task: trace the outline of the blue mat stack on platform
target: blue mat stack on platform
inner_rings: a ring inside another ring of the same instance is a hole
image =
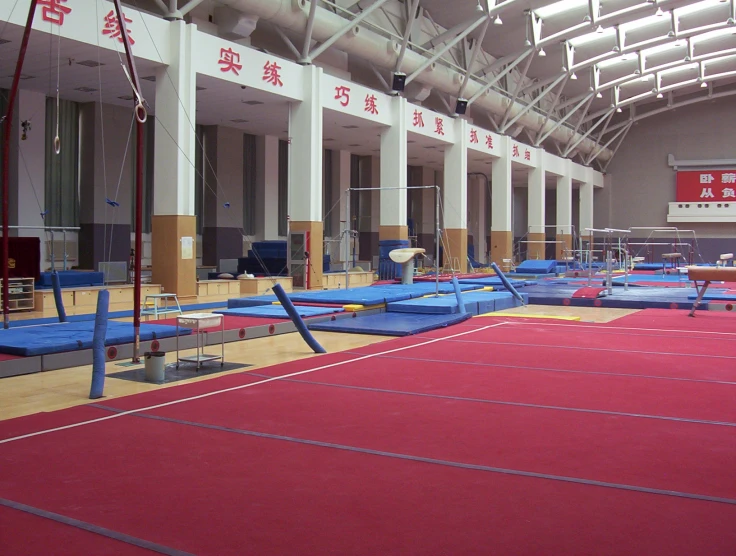
[[[23,356],[33,356],[87,349],[91,349],[93,336],[94,322],[82,322],[62,323],[32,327],[23,327],[0,330],[0,353]],[[132,343],[134,339],[133,323],[108,321],[105,345],[116,345]],[[141,323],[140,337],[142,341],[172,337],[176,335],[176,326]],[[187,335],[191,333],[191,329],[179,328],[179,335]]]
[[[91,271],[58,271],[57,274],[62,288],[79,287],[87,287],[102,286],[104,281],[104,273]],[[36,289],[52,289],[52,272],[42,272],[38,281],[34,284]]]
[[[270,304],[266,305],[225,309],[213,312],[229,316],[274,318],[289,319],[290,317],[285,308],[280,305]],[[326,315],[343,312],[343,308],[333,308],[301,306],[297,306],[296,309],[299,315],[303,318]]]

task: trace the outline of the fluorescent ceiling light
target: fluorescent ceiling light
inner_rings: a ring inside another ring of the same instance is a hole
[[[667,69],[662,70],[658,73],[661,75],[669,75],[678,73],[686,71],[696,70],[700,67],[698,63],[690,63],[692,64],[687,64]]]
[[[620,28],[625,32],[643,28],[655,25],[665,23],[670,26],[670,22],[669,18],[663,18],[657,15],[653,15],[647,17],[641,18],[621,25]]]
[[[705,0],[700,2],[679,8],[676,8],[674,11],[677,16],[683,16],[699,12],[713,8],[721,5],[725,3],[720,0]]]
[[[701,85],[701,88],[707,88],[708,86],[709,85],[705,82],[704,81]]]
[[[536,15],[544,19],[580,8],[588,5],[588,0],[562,0],[546,6],[543,6],[535,10]]]
[[[648,56],[670,51],[679,48],[686,46],[687,43],[684,41],[676,41],[662,44],[648,49],[643,50],[644,55]]]
[[[630,53],[618,57],[604,60],[600,61],[597,65],[599,69],[603,69],[608,68],[627,62],[637,59],[636,55]]]
[[[615,28],[608,28],[604,29],[602,33],[595,31],[570,39],[569,42],[572,46],[576,47],[598,41],[605,38],[614,37],[615,35]]]

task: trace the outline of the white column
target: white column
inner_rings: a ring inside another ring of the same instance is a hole
[[[586,228],[593,228],[594,202],[594,187],[592,183],[584,183],[580,185],[579,194],[580,207],[579,224],[580,227],[579,234],[584,235]]]
[[[528,233],[541,234],[545,234],[545,170],[541,167],[529,169],[528,178],[528,222],[529,228]]]
[[[323,161],[323,125],[322,108],[320,95],[322,68],[314,65],[303,67],[304,87],[304,99],[299,103],[292,103],[289,114],[289,178],[288,201],[289,228],[291,232],[309,232],[310,249],[309,289],[322,289],[323,261]]]
[[[332,219],[332,233],[335,238],[345,230],[347,190],[351,187],[351,159],[352,155],[349,151],[341,150],[339,151],[334,151],[332,160],[333,168],[332,196],[333,204],[338,203],[330,216]],[[346,246],[349,242],[349,236],[342,234],[340,243],[332,243],[331,248],[332,262],[336,263],[340,261],[344,261],[346,250]]]
[[[193,45],[196,26],[192,24],[188,25],[183,21],[172,21],[170,25],[170,38],[171,65],[156,70],[155,158],[154,179],[154,215],[194,215],[195,204],[194,197],[195,171],[194,167],[196,139],[194,125],[196,106],[196,72],[192,71]]]
[[[467,229],[467,121],[459,118],[454,121],[456,142],[451,145],[446,146],[444,156],[444,188],[443,193],[444,215],[443,225],[445,229]]]
[[[556,207],[556,238],[558,242],[563,242],[556,245],[556,258],[561,259],[565,254],[565,249],[569,249],[573,247],[572,242],[572,180],[569,174],[557,178],[556,197],[557,204]]]
[[[453,123],[456,142],[446,147],[444,157],[443,220],[444,232],[447,238],[447,247],[453,260],[459,260],[458,271],[467,272],[467,143],[468,133],[466,120],[457,117]]]
[[[504,136],[500,142],[502,147],[503,156],[493,161],[492,166],[492,192],[491,257],[493,261],[500,265],[504,259],[511,258],[513,249],[512,204],[512,193],[513,195],[510,149],[510,139]]]
[[[192,71],[196,26],[187,24],[183,21],[174,21],[170,24],[170,66],[156,69],[155,128],[154,151],[154,195],[151,242],[152,282],[163,286],[166,292],[186,296],[197,295],[196,272],[197,260],[195,202],[195,169],[192,164],[195,159],[196,135],[194,125],[196,110],[196,72]]]
[[[391,104],[392,114],[392,125],[382,133],[380,144],[380,173],[381,187],[390,188],[405,188],[407,184],[407,121],[406,117],[407,101],[401,97],[394,97]],[[407,239],[407,189],[394,190],[381,191],[380,212],[380,226],[385,229],[387,234],[392,236],[401,235],[401,237],[385,237],[381,234],[381,239]],[[403,232],[398,231],[398,227],[403,227]]]
[[[528,234],[527,239],[530,243],[527,243],[527,258],[532,259],[545,259],[546,244],[542,243],[531,243],[534,242],[542,242],[546,240],[545,219],[545,171],[540,161],[540,167],[529,169],[528,178],[528,199],[527,203],[528,213],[528,229],[524,232]]]
[[[322,222],[323,148],[323,123],[320,91],[322,68],[312,65],[304,67],[304,101],[291,104],[289,119],[289,134],[290,138],[289,159],[289,217],[292,222]]]
[[[572,223],[572,181],[570,175],[557,177],[556,198],[557,201],[556,216],[557,235],[561,235],[566,234],[570,236]]]
[[[479,176],[474,176],[469,180],[468,189],[468,204],[471,216],[471,230],[474,240],[475,257],[478,262],[486,262],[486,244],[488,232],[488,222],[486,222],[486,207],[490,200],[488,197],[486,178]]]
[[[420,212],[421,218],[421,222],[415,222],[417,228],[418,242],[421,235],[435,237],[435,218],[436,204],[435,200],[437,193],[435,189],[420,189],[421,208]],[[426,186],[429,185],[437,185],[436,172],[434,169],[427,167],[422,167],[421,176],[421,181],[418,185]],[[419,245],[427,249],[431,248],[434,244],[434,239],[428,243]]]
[[[256,235],[261,240],[278,240],[278,191],[279,169],[279,138],[274,136],[258,136],[256,140]]]

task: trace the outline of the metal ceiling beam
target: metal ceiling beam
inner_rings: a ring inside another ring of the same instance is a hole
[[[628,74],[622,77],[599,85],[597,90],[601,92],[617,86],[625,86],[626,84],[633,83],[639,80],[643,77],[656,74],[656,73],[699,62],[705,62],[732,55],[736,56],[736,48],[732,48],[690,58],[690,60],[680,60],[664,64],[646,69],[638,74]],[[579,95],[576,97],[570,98],[561,105],[561,109],[576,102],[585,95]]]
[[[664,113],[671,110],[698,103],[710,100],[718,99],[736,95],[736,89],[725,91],[719,93],[707,94],[677,102],[637,115],[632,118],[632,121],[637,122],[652,116]],[[610,127],[608,131],[610,133],[615,131],[625,126],[628,121],[627,121],[616,124]]]
[[[475,14],[472,17],[462,22],[455,25],[429,40],[420,46],[421,49],[430,50],[436,47],[450,39],[455,37],[477,20],[478,16],[479,15]],[[484,15],[486,15],[484,11]]]
[[[432,56],[424,61],[411,75],[407,76],[405,83],[407,85],[438,59],[483,23],[489,17],[484,13],[479,17],[466,29],[451,41],[447,43],[437,52]]]
[[[310,9],[306,27],[306,31],[301,56],[301,60],[307,60],[309,53],[309,48],[310,50],[314,23],[318,1],[316,0],[311,0],[310,5]]]
[[[626,136],[633,125],[633,123],[631,123],[625,127],[623,134],[620,137],[618,142],[614,148],[612,152],[611,157],[605,163],[602,167],[602,171],[605,172],[621,146]]]
[[[162,12],[163,14],[167,14],[170,13],[169,8],[163,1],[164,0],[154,0],[154,2],[157,6]]]
[[[562,81],[567,79],[567,74],[562,74],[548,87],[522,109],[507,123],[500,128],[502,133],[508,129],[520,118],[535,106],[550,92]]]
[[[396,62],[394,72],[401,72],[401,67],[411,35],[415,21],[418,19],[421,0],[408,0],[407,5],[407,23],[402,40],[400,52]]]
[[[504,131],[507,129],[506,123],[511,109],[515,103],[522,88],[524,79],[525,79],[531,63],[534,57],[530,56],[527,60],[523,70],[520,75],[512,93],[512,97],[502,116],[499,128]]]
[[[553,101],[548,109],[545,114],[545,118],[542,124],[537,131],[537,137],[547,124],[553,112],[557,107],[563,91],[569,79],[569,74],[565,73],[564,76],[565,78],[559,88],[557,92]]]
[[[606,119],[605,117],[600,119],[588,129],[585,133],[566,148],[562,156],[565,157],[571,152],[598,127]],[[610,109],[610,114],[614,113],[615,109]]]
[[[358,24],[369,16],[371,13],[379,8],[389,0],[377,0],[376,2],[345,25],[336,33],[309,53],[304,62],[309,63],[323,53],[339,40],[343,36]]]
[[[293,54],[296,60],[301,60],[301,54],[289,37],[283,32],[280,27],[274,25],[273,28],[288,48]]]
[[[623,134],[627,133],[629,128],[633,125],[633,121],[629,121],[627,126],[625,126],[614,135],[604,145],[600,145],[598,148],[591,152],[591,155],[583,162],[587,165],[590,165],[592,161],[596,158],[601,151],[607,148],[618,138]]]
[[[191,11],[200,5],[204,0],[191,0],[178,10],[179,13],[182,17],[186,15]]]
[[[704,83],[709,84],[719,79],[727,78],[736,76],[736,70],[725,72],[701,78],[691,79],[670,85],[651,91],[634,96],[619,102],[616,108],[630,105],[650,98],[659,93],[666,93],[690,86]],[[602,110],[589,116],[585,121],[589,121],[600,115]]]
[[[567,121],[583,104],[590,103],[594,97],[594,93],[589,93],[588,97],[582,100],[571,110],[563,117],[557,121],[553,127],[545,133],[540,136],[536,141],[534,146],[539,147],[543,141],[544,141],[553,133]],[[587,105],[586,108],[587,111]]]
[[[471,70],[474,63],[481,48],[485,36],[491,20],[487,18],[481,30],[480,35],[475,42],[469,59],[466,65],[466,70],[459,89],[456,96],[461,99],[467,85]]]
[[[501,79],[511,71],[528,56],[533,53],[533,49],[528,49],[519,56],[498,74],[484,84],[468,101],[468,105],[470,105],[474,102]]]

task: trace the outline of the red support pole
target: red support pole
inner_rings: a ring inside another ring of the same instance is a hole
[[[135,111],[137,123],[136,132],[136,166],[135,189],[136,195],[134,265],[134,348],[132,362],[140,362],[140,334],[141,290],[142,227],[143,173],[143,145],[145,112],[141,104],[142,99],[137,97]],[[140,95],[140,85],[120,1],[114,0],[115,8],[125,49],[131,81],[137,95]]]
[[[9,204],[9,150],[15,102],[21,74],[36,8],[37,0],[31,0],[29,11],[10,92],[8,108],[4,120],[3,139],[5,147],[2,172],[3,179],[2,186],[2,227],[3,235],[2,239],[3,251],[2,290],[3,320],[5,330],[9,327]]]

